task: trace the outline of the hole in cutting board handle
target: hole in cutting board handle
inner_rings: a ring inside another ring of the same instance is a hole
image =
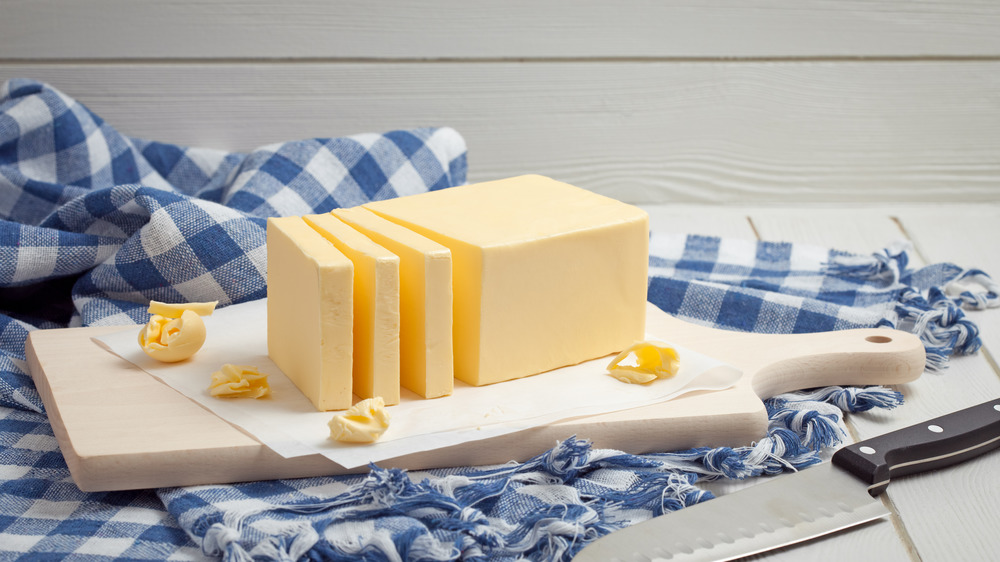
[[[881,335],[872,335],[874,336],[869,336],[865,338],[866,341],[879,344],[892,342],[892,338]]]

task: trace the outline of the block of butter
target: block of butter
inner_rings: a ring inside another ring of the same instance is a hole
[[[362,399],[380,397],[386,405],[398,404],[400,397],[400,366],[399,355],[400,333],[400,312],[399,308],[400,280],[399,257],[331,214],[319,214],[302,217],[309,225],[352,261],[354,266],[353,297],[354,318],[353,349],[353,392]]]
[[[449,248],[452,255],[455,377],[471,385],[484,385],[514,379],[618,352],[644,337],[648,260],[648,216],[642,209],[537,174],[464,186],[365,204],[366,209]]]
[[[267,334],[268,354],[277,366],[321,411],[349,408],[352,404],[353,310],[353,262],[300,217],[268,218],[267,230],[268,269]]]
[[[453,389],[452,300],[452,262],[450,250],[442,245],[383,218],[361,207],[347,209],[335,209],[333,214],[400,258],[399,328],[400,384],[424,398],[434,398],[451,394]]]

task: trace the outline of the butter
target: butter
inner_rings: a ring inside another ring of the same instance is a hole
[[[678,355],[675,349],[666,345],[650,341],[644,341],[635,344],[620,352],[607,367],[610,375],[623,382],[634,384],[644,384],[660,378],[668,378],[676,375],[680,366]]]
[[[452,260],[450,250],[442,245],[385,219],[361,207],[346,209],[335,209],[333,214],[399,257],[400,277],[399,313],[400,385],[425,398],[433,398],[451,394],[453,389],[452,298]]]
[[[177,316],[167,317],[157,314],[153,314],[147,323],[140,331],[138,335],[138,342],[143,351],[150,357],[162,362],[177,362],[190,358],[201,348],[206,339],[206,328],[200,316],[192,310],[182,310]]]
[[[270,387],[267,379],[268,375],[260,373],[256,367],[247,365],[224,364],[220,370],[212,373],[209,391],[212,396],[222,398],[252,398],[256,399],[269,396],[270,392]]]
[[[299,217],[268,218],[267,232],[268,271],[267,330],[268,354],[275,364],[310,400],[319,411],[348,409],[352,402],[354,264],[334,246]]]
[[[400,335],[400,258],[330,214],[304,216],[303,220],[354,263],[353,294],[353,393],[362,398],[381,397],[387,405],[398,404],[400,397],[400,361],[399,357]]]
[[[168,318],[179,318],[185,310],[189,310],[201,316],[209,316],[213,313],[218,301],[189,303],[166,303],[155,301],[150,301],[148,311],[150,314],[159,315]]]
[[[328,424],[330,431],[330,438],[337,441],[355,443],[371,443],[380,438],[389,427],[390,417],[385,408],[385,401],[380,397],[373,397],[359,402],[343,413],[334,416]]]
[[[473,385],[489,384],[526,376],[614,353],[644,337],[648,258],[648,215],[639,208],[541,176],[523,176],[504,180],[457,187],[365,204],[366,209],[449,248],[453,262],[453,338],[456,378]]]

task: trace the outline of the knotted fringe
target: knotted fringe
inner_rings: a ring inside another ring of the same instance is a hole
[[[365,479],[329,500],[277,505],[263,505],[244,513],[227,512],[223,518],[205,516],[192,528],[202,539],[204,552],[240,562],[255,560],[460,560],[567,560],[585,544],[629,522],[632,513],[647,512],[651,517],[711,499],[712,494],[694,486],[699,478],[741,478],[798,469],[819,462],[819,451],[842,441],[841,413],[895,407],[903,401],[900,393],[880,387],[858,388],[827,387],[808,392],[779,395],[764,402],[771,422],[767,436],[751,446],[711,448],[639,456],[606,449],[593,449],[588,441],[571,438],[527,462],[497,466],[459,474],[444,473],[415,483],[406,471],[373,467]],[[598,474],[627,474],[631,485],[605,488],[592,495],[582,492]],[[489,516],[509,493],[538,499],[528,508],[504,507],[516,511],[506,519]]]
[[[974,354],[981,346],[978,327],[968,319],[962,309],[976,310],[1000,306],[1000,285],[984,272],[977,269],[963,270],[950,264],[940,264],[914,271],[908,269],[907,243],[898,243],[870,256],[841,255],[833,257],[826,265],[825,273],[874,282],[897,294],[885,317],[878,323],[879,327],[896,328],[917,335],[925,345],[927,370],[935,372],[945,369],[949,356]],[[922,293],[922,288],[928,292],[926,298]]]
[[[897,283],[907,268],[909,258],[907,252],[911,245],[905,242],[899,241],[878,252],[868,255],[843,254],[835,256],[826,265],[825,271],[830,274],[870,281],[880,281],[887,286]]]
[[[891,409],[902,403],[902,394],[882,387],[854,388],[828,387],[807,393],[792,393],[780,395],[765,401],[770,421],[768,435],[751,446],[735,448],[701,448],[675,453],[653,455],[671,469],[688,471],[710,479],[722,477],[736,479],[780,473],[786,469],[800,469],[820,462],[819,452],[823,449],[840,443],[844,435],[841,426],[842,412],[860,412],[875,408]]]

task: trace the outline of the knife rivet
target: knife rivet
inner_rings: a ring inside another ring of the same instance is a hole
[[[1000,404],[998,404],[993,406],[993,409],[999,412],[1000,412]]]
[[[928,430],[935,433],[939,433],[943,432],[943,428],[937,425],[932,424],[927,427]]]
[[[876,450],[868,446],[863,446],[859,448],[860,452],[867,455],[871,455],[876,453]]]

